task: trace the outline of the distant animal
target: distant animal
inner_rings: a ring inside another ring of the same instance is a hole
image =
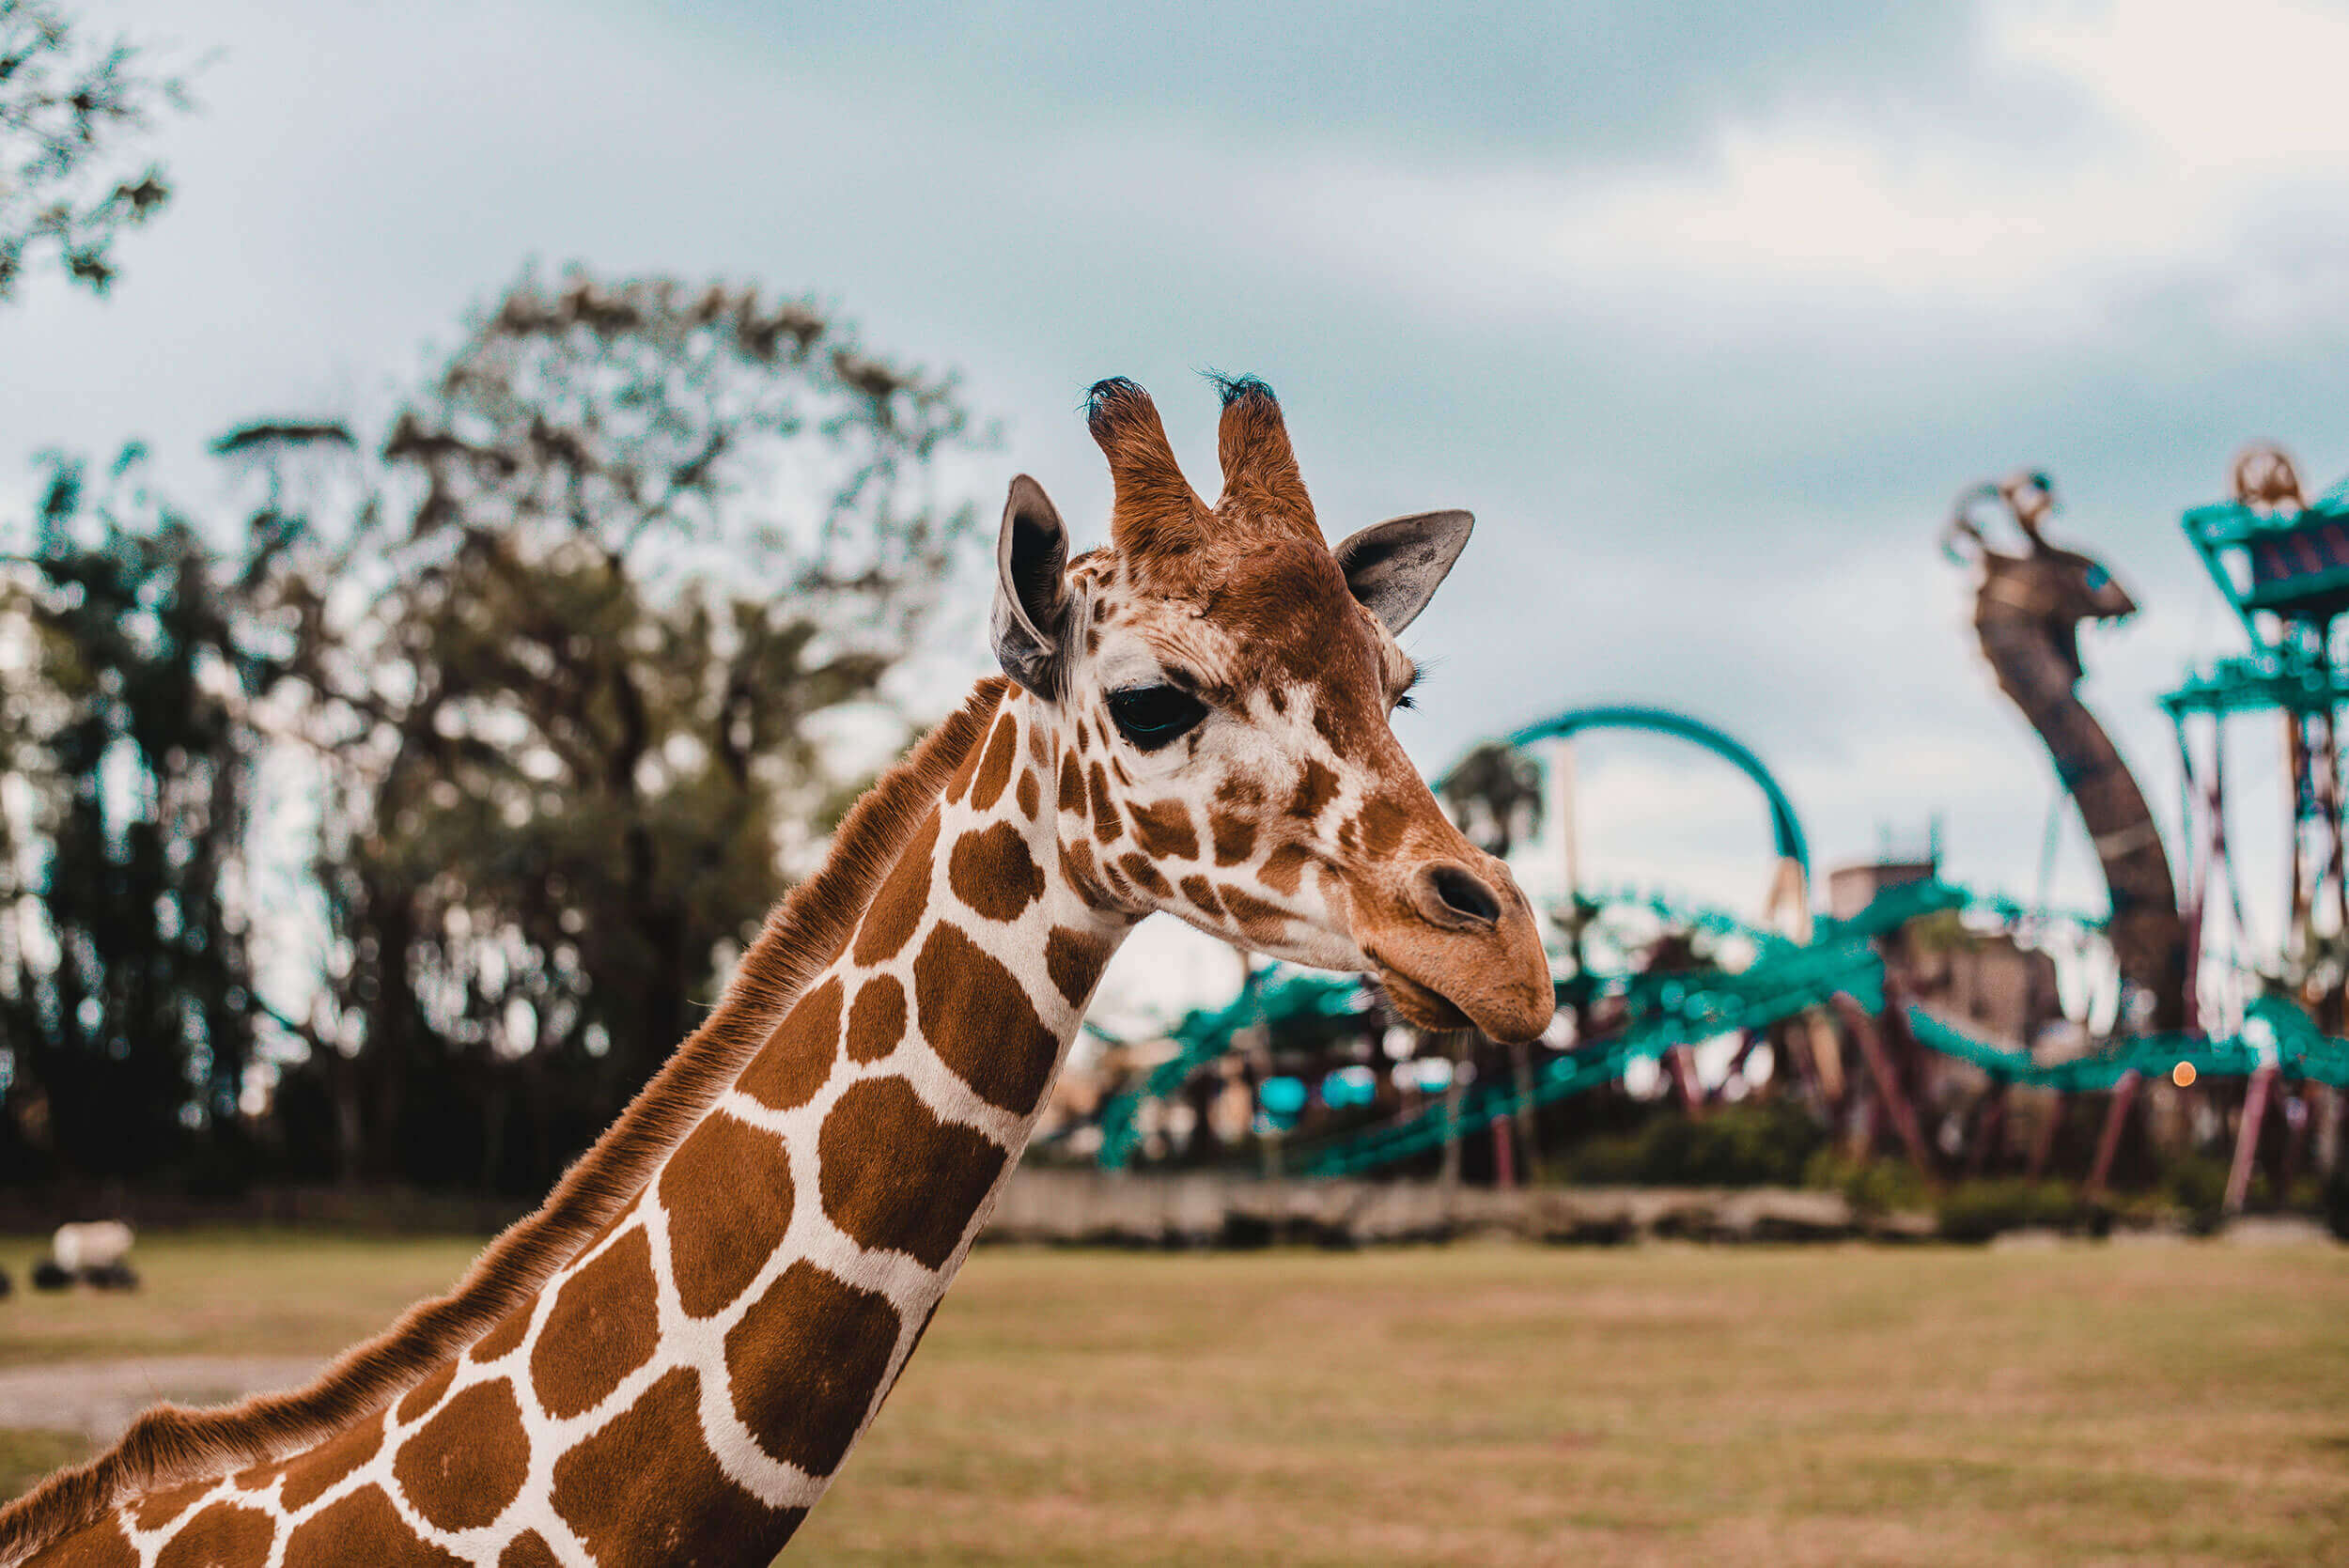
[[[13,1281],[5,1269],[0,1269],[0,1298],[6,1298],[13,1293]]]
[[[45,1258],[35,1265],[30,1278],[35,1290],[53,1292],[68,1289],[75,1282],[75,1275],[60,1266],[52,1259]]]
[[[134,1241],[134,1233],[127,1223],[112,1220],[61,1225],[53,1235],[51,1259],[69,1274],[98,1284],[98,1276],[122,1267]]]

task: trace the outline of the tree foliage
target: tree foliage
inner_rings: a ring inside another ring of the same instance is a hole
[[[1542,774],[1538,764],[1522,751],[1497,740],[1474,746],[1439,784],[1439,793],[1453,818],[1480,847],[1504,858],[1517,843],[1539,831],[1543,815]]]
[[[132,158],[132,149],[163,111],[187,108],[184,84],[141,70],[138,51],[126,42],[90,48],[56,7],[41,0],[0,0],[0,303],[9,299],[28,264],[47,253],[72,282],[103,294],[115,279],[114,243],[122,230],[144,225],[163,210],[173,193],[162,166]]]
[[[252,691],[272,677],[245,644],[231,585],[221,583],[189,523],[148,492],[135,447],[92,490],[77,464],[55,464],[39,512],[30,569],[10,599],[24,682],[11,712],[11,773],[25,785],[18,815],[40,851],[8,857],[17,886],[0,906],[0,1032],[14,1089],[3,1131],[14,1165],[51,1164],[71,1174],[108,1178],[153,1173],[219,1129],[234,1127],[254,1036],[244,852],[257,746],[241,715]]]
[[[266,1131],[275,1170],[537,1191],[689,1032],[784,884],[780,853],[796,825],[835,815],[854,781],[834,775],[820,716],[850,705],[877,707],[884,678],[912,648],[976,524],[972,508],[942,500],[932,468],[945,450],[979,441],[953,380],[901,368],[862,349],[851,331],[806,302],[763,303],[756,289],[573,274],[522,277],[368,442],[335,421],[247,423],[215,444],[254,493],[235,562],[220,570],[251,674],[241,687],[248,737],[299,762],[316,813],[315,908],[291,924],[319,937],[316,983],[258,1009],[261,1032],[293,1054]]]

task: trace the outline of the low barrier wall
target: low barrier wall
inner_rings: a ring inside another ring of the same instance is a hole
[[[1715,1241],[1836,1240],[1861,1234],[1915,1234],[1918,1223],[1903,1216],[1883,1224],[1864,1223],[1840,1193],[1800,1189],[1542,1188],[1513,1190],[1342,1180],[1255,1180],[1217,1174],[1132,1175],[1030,1168],[1015,1173],[982,1239],[992,1242],[1159,1247],[1315,1245],[1346,1247],[1439,1241],[1482,1235],[1556,1243],[1619,1243],[1666,1237]]]

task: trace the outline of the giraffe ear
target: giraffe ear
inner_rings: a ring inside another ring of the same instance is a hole
[[[1423,609],[1466,546],[1472,527],[1472,514],[1463,510],[1443,510],[1392,519],[1359,531],[1335,547],[1334,554],[1355,598],[1378,617],[1392,633],[1400,633]]]
[[[1062,643],[1068,620],[1069,598],[1064,575],[1067,555],[1067,537],[1063,522],[1039,483],[1022,474],[1012,480],[998,542],[999,581],[990,619],[996,654],[1004,672],[1023,687],[1049,699],[1058,695]]]

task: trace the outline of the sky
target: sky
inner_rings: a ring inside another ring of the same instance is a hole
[[[2349,469],[2349,121],[2338,108],[2349,8],[2295,5],[1566,5],[1273,7],[1204,0],[1173,13],[1068,5],[625,6],[590,0],[421,0],[384,6],[123,0],[71,8],[192,70],[200,112],[158,138],[179,191],[170,213],[121,247],[122,282],[104,301],[37,282],[0,322],[0,505],[43,447],[105,453],[133,435],[200,501],[205,439],[246,417],[374,411],[528,262],[757,280],[854,317],[872,347],[961,377],[1005,437],[966,477],[989,513],[1011,473],[1034,473],[1085,544],[1105,532],[1108,477],[1076,411],[1086,384],[1120,373],[1150,386],[1199,489],[1214,490],[1212,367],[1264,376],[1278,391],[1327,532],[1439,505],[1473,509],[1476,537],[1408,644],[1434,670],[1397,733],[1431,773],[1474,740],[1586,702],[1657,702],[1714,722],[1760,753],[1795,799],[1822,867],[1921,839],[1937,816],[1952,876],[2031,895],[2054,786],[2044,751],[1997,691],[1972,641],[1967,575],[1937,552],[1937,530],[1966,484],[2028,464],[2050,470],[2065,505],[2054,532],[2103,558],[2145,613],[2091,640],[2085,689],[2174,831],[2174,748],[2152,697],[2238,636],[2176,526],[2181,509],[2220,496],[2231,454],[2253,437],[2282,440],[2318,487]],[[1585,740],[1578,821],[1586,873],[1757,908],[1770,870],[1763,803],[1726,765],[1658,739]],[[2275,735],[2241,735],[2232,784],[2258,908],[2282,858]],[[1122,969],[1226,975],[1229,956],[1161,939]],[[2102,901],[2083,835],[2066,820],[2054,896]],[[986,650],[973,624],[955,675],[981,674]]]

